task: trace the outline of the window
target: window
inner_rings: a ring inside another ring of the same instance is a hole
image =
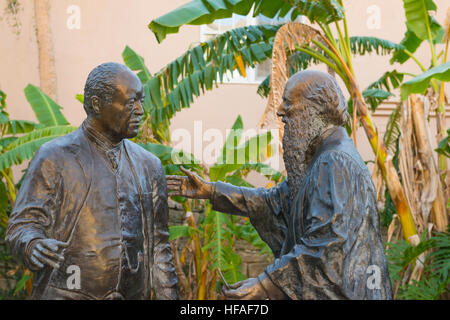
[[[271,19],[260,14],[256,17],[253,17],[253,9],[245,16],[235,14],[230,18],[216,20],[212,23],[207,25],[202,25],[200,29],[200,41],[203,42],[208,40],[231,29],[252,25],[271,24],[278,24],[290,21],[291,12],[287,14],[284,18],[278,18],[277,16]],[[224,77],[224,83],[260,84],[271,72],[271,60],[269,59],[260,64],[257,64],[255,68],[247,67],[246,72],[246,78],[242,77],[237,70],[235,70],[232,78],[228,72]],[[294,21],[300,22],[304,22],[304,17],[300,16]]]

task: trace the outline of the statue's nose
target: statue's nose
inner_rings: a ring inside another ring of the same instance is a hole
[[[284,117],[285,115],[283,104],[282,104],[277,108],[277,112],[276,113],[278,117]]]
[[[143,110],[143,104],[139,101],[137,101],[137,107],[134,111],[134,113],[138,115],[142,115],[144,113]]]

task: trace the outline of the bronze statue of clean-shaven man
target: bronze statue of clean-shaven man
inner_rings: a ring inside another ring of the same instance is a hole
[[[8,224],[6,239],[14,255],[22,260],[25,265],[34,272],[32,299],[148,299],[152,296],[157,299],[178,299],[177,278],[173,264],[167,225],[168,214],[166,182],[163,168],[159,159],[128,139],[136,136],[143,113],[144,88],[137,76],[126,66],[115,63],[104,63],[93,69],[88,76],[84,92],[84,108],[88,116],[77,131],[44,144],[35,154],[21,187]]]
[[[307,70],[293,75],[288,81],[277,114],[284,124],[283,147],[287,178],[279,185],[271,189],[238,187],[223,182],[209,183],[187,170],[183,170],[187,176],[167,176],[169,195],[180,195],[188,197],[210,199],[214,210],[248,217],[260,236],[271,248],[276,259],[258,277],[245,280],[224,291],[228,299],[392,299],[392,292],[381,234],[376,192],[370,174],[344,127],[349,117],[346,101],[335,79],[327,73]]]

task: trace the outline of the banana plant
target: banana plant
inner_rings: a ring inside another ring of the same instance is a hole
[[[185,197],[171,197],[182,205],[186,214],[187,224],[169,226],[170,240],[175,241],[181,237],[189,240],[183,248],[180,257],[174,247],[174,259],[180,278],[183,296],[187,298],[201,299],[214,298],[216,294],[216,286],[221,284],[217,279],[216,270],[220,269],[228,283],[234,283],[246,278],[241,272],[241,258],[233,249],[238,238],[246,241],[260,250],[261,254],[271,254],[271,250],[262,240],[247,219],[239,218],[213,210],[209,201],[204,202],[202,213],[196,222],[192,213],[192,205]],[[208,169],[202,167],[192,154],[158,143],[141,144],[140,145],[160,158],[167,174],[183,175],[179,168],[180,164],[204,177],[209,176],[209,181],[225,181],[240,186],[254,187],[244,179],[252,171],[259,172],[264,175],[274,184],[280,182],[284,177],[277,171],[262,162],[271,154],[271,134],[267,132],[250,138],[246,141],[242,142],[243,125],[241,117],[238,116],[231,129],[221,153],[215,164]],[[192,263],[194,271],[184,274],[182,270],[188,268]],[[192,252],[191,256],[186,252]]]
[[[231,72],[237,68],[241,75],[245,75],[245,68],[264,61],[271,56],[272,49],[271,40],[280,26],[264,25],[262,26],[252,26],[235,29],[224,33],[215,38],[202,43],[190,49],[154,75],[150,74],[144,64],[143,58],[137,54],[130,48],[126,47],[122,54],[125,64],[133,70],[138,71],[142,82],[146,96],[144,104],[144,109],[149,116],[145,118],[150,122],[154,138],[159,142],[163,141],[170,142],[168,131],[170,120],[175,114],[183,108],[189,108],[194,99],[206,91],[211,90],[223,79],[227,72]]]
[[[277,183],[282,180],[282,175],[277,171],[262,163],[270,154],[271,146],[271,137],[270,132],[263,133],[255,136],[242,143],[241,144],[243,127],[242,118],[238,116],[226,141],[221,155],[213,166],[209,170],[211,181],[224,181],[239,186],[254,187],[243,179],[252,170],[262,173],[272,182]],[[242,237],[247,241],[256,234],[255,230],[247,234],[243,231],[249,228],[249,222],[243,225],[237,223],[239,218],[212,210],[207,213],[205,223],[210,224],[208,237],[213,240],[203,250],[210,249],[210,258],[212,262],[212,269],[220,268],[224,273],[225,279],[230,283],[234,283],[245,278],[240,272],[240,257],[232,251],[233,245],[235,241],[238,237]],[[260,250],[264,252],[271,252],[266,244],[256,237],[252,240],[248,241],[253,244],[259,243]],[[224,246],[224,242],[232,245],[230,246]],[[263,168],[271,170],[262,171]],[[241,161],[239,155],[242,154]]]
[[[414,93],[428,96],[431,103],[430,109],[436,111],[437,119],[437,140],[438,144],[444,138],[446,127],[444,101],[444,90],[445,84],[450,78],[450,65],[447,61],[450,26],[450,7],[447,11],[447,21],[444,29],[431,15],[431,11],[436,11],[437,7],[432,0],[426,0],[416,1],[404,0],[403,4],[405,12],[407,30],[401,43],[405,48],[394,51],[390,62],[402,64],[409,60],[415,62],[419,70],[419,74],[405,74],[393,88],[400,88],[400,99],[408,104],[410,96],[413,101]],[[433,206],[432,221],[440,232],[445,231],[448,219],[445,209],[445,201],[443,196],[436,196]],[[442,193],[446,184],[447,158],[444,154],[438,153],[437,172],[439,176],[437,195]],[[429,48],[429,59],[430,63],[428,67],[415,56],[415,52],[424,42]],[[416,129],[416,141],[419,137]],[[401,120],[397,116],[396,121]],[[441,49],[439,44],[444,45]],[[391,131],[387,130],[386,135]]]
[[[395,51],[390,60],[391,64],[396,63],[402,64],[409,60],[413,60],[423,74],[411,74],[412,78],[404,83],[401,88],[401,97],[404,101],[411,93],[417,93],[424,94],[429,87],[432,93],[438,97],[436,109],[437,117],[437,141],[443,139],[446,131],[445,112],[445,97],[444,92],[445,82],[448,81],[446,62],[448,58],[448,50],[450,26],[450,7],[447,11],[447,24],[444,29],[431,15],[430,12],[436,12],[437,7],[432,0],[403,0],[403,4],[405,12],[407,30],[403,39],[400,43],[405,47],[403,49]],[[429,60],[431,62],[428,68],[414,54],[417,50],[425,41],[429,47]],[[445,174],[447,165],[447,161],[445,155],[439,155],[439,166],[441,173],[441,182],[445,184]],[[444,47],[439,51],[437,44],[444,44]]]
[[[403,50],[404,44],[396,45],[388,41],[372,37],[349,37],[347,20],[342,0],[320,0],[316,1],[296,0],[289,1],[278,0],[194,0],[154,20],[149,24],[149,28],[153,31],[158,41],[162,41],[168,34],[177,32],[181,26],[186,24],[197,25],[206,24],[218,19],[231,17],[233,13],[247,15],[253,7],[254,16],[261,14],[269,18],[278,17],[284,17],[290,14],[292,20],[301,15],[306,16],[314,25],[318,26],[321,32],[307,26],[299,24],[295,27],[285,27],[284,39],[280,27],[276,33],[280,35],[280,39],[276,45],[276,36],[268,42],[272,47],[273,51],[278,50],[282,58],[280,64],[288,64],[287,70],[291,70],[300,65],[304,68],[311,63],[323,63],[343,80],[352,99],[349,105],[353,114],[353,122],[351,128],[355,134],[358,122],[358,118],[365,130],[383,177],[387,184],[402,224],[405,239],[417,238],[417,232],[398,176],[387,153],[386,147],[378,136],[376,128],[372,120],[366,101],[374,106],[391,95],[380,87],[372,87],[370,91],[361,92],[357,83],[352,62],[352,53],[364,54],[370,50],[377,52],[378,47],[380,54]],[[271,92],[280,92],[287,78],[276,80],[273,72],[270,81]],[[274,106],[281,95],[275,99],[269,98],[269,103],[265,113],[274,113]],[[286,48],[282,40],[290,37],[293,44],[292,48]],[[273,61],[281,60],[272,54]],[[272,69],[277,68],[276,63],[272,63]],[[235,56],[239,56],[241,52],[234,52]],[[335,28],[335,34],[331,29],[332,24]],[[169,75],[171,69],[169,64],[168,69]],[[236,62],[235,68],[240,68]],[[274,89],[273,84],[279,86]],[[353,135],[355,143],[357,137]]]

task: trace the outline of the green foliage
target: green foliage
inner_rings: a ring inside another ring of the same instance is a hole
[[[84,95],[82,94],[76,94],[75,98],[81,103],[84,104]]]
[[[367,53],[371,53],[374,52],[378,55],[384,55],[389,54],[396,50],[404,50],[404,45],[394,43],[388,40],[367,36],[354,36],[349,38],[350,42],[350,49],[352,54],[356,54],[363,55]]]
[[[69,124],[61,112],[62,108],[51,99],[37,87],[30,84],[24,90],[27,100],[30,104],[40,124],[47,126],[60,126]]]
[[[416,52],[416,51],[419,47],[423,41],[415,35],[415,33],[411,31],[412,30],[408,27],[406,32],[405,33],[404,37],[400,43],[404,48],[404,49],[400,49],[395,51],[393,54],[392,58],[390,60],[391,65],[395,62],[401,63],[401,64],[407,61],[410,57],[411,56],[406,53],[405,54],[405,49],[407,50],[412,53]]]
[[[439,65],[435,67],[430,69],[408,81],[403,83],[401,87],[401,100],[405,100],[410,94],[417,93],[424,94],[429,86],[432,79],[437,79],[441,81],[446,82],[450,81],[450,62]]]
[[[299,51],[291,52],[287,52],[288,58],[287,64],[288,64],[289,73],[292,75],[299,71],[307,69],[311,65],[320,63],[321,62],[309,54]],[[258,87],[257,92],[261,97],[265,97],[267,98],[270,92],[270,73],[261,83]],[[316,48],[316,52],[317,51],[323,54],[320,48]]]
[[[267,177],[275,179],[281,180],[281,174],[268,166],[261,163],[267,156],[266,148],[270,148],[270,132],[253,137],[241,143],[243,126],[242,119],[238,116],[232,127],[232,129],[227,138],[221,154],[215,165],[210,168],[210,173],[211,181],[224,181],[239,186],[254,187],[243,179],[251,170],[265,172]],[[247,222],[243,224],[238,222],[238,218],[214,211],[210,211],[205,220],[205,224],[214,223],[210,236],[212,240],[204,249],[211,249],[212,258],[213,264],[212,268],[218,267],[223,271],[225,279],[230,283],[234,283],[245,278],[240,272],[241,259],[233,250],[235,239],[242,239],[259,248],[262,252],[267,253],[271,252],[270,248],[262,241],[254,228]],[[244,163],[239,163],[237,156],[240,152],[244,154]]]
[[[394,96],[395,95],[391,93],[381,89],[367,89],[362,92],[362,95],[366,103],[368,103],[371,107],[372,111],[376,110],[377,106],[387,99],[392,96]]]
[[[232,73],[241,63],[244,68],[248,66],[254,67],[256,63],[260,63],[271,57],[273,37],[280,26],[272,25],[261,25],[234,29],[219,35],[215,38],[202,43],[190,49],[184,54],[173,61],[160,71],[143,83],[145,95],[144,108],[151,118],[153,133],[157,135],[161,130],[161,124],[167,127],[172,117],[183,108],[189,108],[194,99],[207,90],[212,90],[214,86],[223,81],[223,78],[227,72]],[[146,70],[145,66],[136,62],[144,62],[134,51],[127,47],[122,54],[126,58],[125,62],[131,69],[140,70]],[[167,134],[159,134],[159,141],[165,140]]]
[[[260,255],[267,254],[272,256],[272,252],[270,248],[259,236],[255,229],[248,220],[243,224],[234,224],[234,233],[237,238],[242,239],[246,241],[252,245],[260,250]]]
[[[126,47],[122,54],[123,59],[125,63],[130,69],[134,71],[138,71],[137,75],[142,83],[145,83],[150,79],[151,75],[146,66],[145,67],[144,59],[131,49],[130,47],[126,46]]]
[[[201,174],[202,170],[201,166],[199,165],[200,161],[196,159],[193,155],[187,152],[173,148],[169,146],[164,145],[155,143],[144,144],[143,143],[139,145],[156,156],[160,159],[166,171],[166,175],[171,175],[182,174],[182,170],[179,170],[179,166],[182,165],[186,168],[198,173]]]
[[[304,0],[293,0],[293,6],[297,14],[306,16],[309,20],[312,23],[316,22],[325,24],[329,24],[344,19],[344,8],[340,5],[339,1],[333,0],[320,0],[316,1]]]
[[[293,20],[300,15],[306,15],[311,22],[329,23],[343,19],[344,11],[336,0],[318,0],[314,1],[302,0],[294,0],[291,2],[283,0],[194,0],[152,21],[149,26],[159,42],[163,41],[167,34],[178,32],[180,27],[184,25],[200,25],[212,23],[214,20],[231,17],[233,13],[246,16],[254,5],[254,16],[261,14],[269,18],[277,16],[282,18],[288,15],[292,10],[291,19]]]
[[[394,70],[392,71],[388,71],[384,73],[383,74],[379,79],[372,83],[368,86],[368,89],[372,89],[376,88],[381,89],[385,89],[388,91],[398,88],[401,84],[403,80],[405,74],[397,71],[398,70]]]
[[[185,237],[190,238],[195,233],[200,233],[200,230],[187,225],[172,225],[174,226],[169,226],[169,240],[173,240],[177,239],[181,237]]]
[[[0,300],[25,299],[27,295],[25,290],[23,290],[23,286],[15,285],[26,275],[22,270],[17,268],[17,263],[13,259],[7,247],[4,239],[6,227],[0,225],[0,278],[3,282],[3,288],[0,288]]]
[[[226,214],[212,210],[207,215],[203,225],[209,225],[206,242],[202,249],[203,250],[209,250],[209,254],[211,261],[210,268],[215,269],[219,268],[223,272],[227,282],[234,283],[246,278],[240,271],[241,258],[233,251],[234,239],[234,235],[232,232],[231,218]]]
[[[7,108],[6,107],[6,101],[5,103],[6,98],[6,94],[1,90],[0,91],[0,107],[3,109]]]
[[[439,23],[429,14],[429,11],[436,11],[436,6],[432,0],[403,0],[403,2],[405,13],[407,30],[404,37],[400,43],[405,48],[396,50],[390,60],[391,64],[395,62],[404,63],[412,56],[409,55],[416,52],[424,40],[438,42],[442,35],[443,30]],[[404,49],[408,50],[410,54],[407,54]]]
[[[4,153],[0,155],[0,171],[4,170],[14,165],[21,164],[25,160],[31,159],[34,155],[34,154],[41,145],[57,137],[67,134],[77,129],[75,127],[67,126],[56,126],[52,127],[47,127],[35,130],[26,134],[15,140],[7,146]]]
[[[429,15],[428,11],[436,11],[437,7],[432,0],[403,0],[403,3],[405,11],[406,21],[410,30],[421,40],[425,40],[429,39],[427,25],[431,26],[430,27],[431,36],[434,40],[442,28],[438,22],[434,18]]]
[[[386,148],[394,154],[398,151],[397,144],[398,139],[400,135],[400,121],[401,117],[400,106],[397,106],[395,110],[392,112],[390,116],[387,124],[385,133],[383,137],[383,142]]]
[[[450,229],[447,232],[437,233],[432,237],[427,239],[425,234],[422,235],[420,243],[416,246],[409,244],[404,240],[400,240],[395,243],[388,243],[389,248],[386,252],[391,280],[394,284],[402,280],[402,276],[406,269],[411,267],[413,268],[415,263],[423,263],[424,269],[424,274],[420,280],[405,284],[400,287],[397,298],[401,299],[424,300],[432,300],[439,299],[443,293],[448,292],[450,263]],[[425,255],[424,261],[419,261],[420,256],[423,252]]]
[[[258,96],[259,94],[262,98],[266,98],[269,96],[270,92],[270,73],[260,84],[258,87],[257,92]]]
[[[439,143],[439,145],[437,149],[435,149],[436,152],[450,158],[450,128],[448,129],[447,130],[447,136],[442,139]]]
[[[258,234],[248,220],[244,221],[240,218],[212,210],[209,201],[206,201],[205,210],[199,219],[197,228],[189,225],[175,226],[169,226],[170,241],[183,237],[192,240],[194,235],[202,240],[202,252],[208,256],[208,264],[210,270],[220,269],[228,283],[235,283],[246,278],[240,271],[241,265],[241,258],[234,250],[236,240],[243,239],[261,250],[261,253],[271,254],[271,250],[260,238]],[[283,177],[279,172],[262,163],[255,162],[256,160],[263,161],[267,155],[267,150],[270,146],[270,134],[265,134],[265,138],[260,137],[264,135],[252,137],[242,142],[243,126],[242,119],[239,115],[233,125],[215,165],[209,169],[210,181],[225,181],[236,185],[254,187],[243,179],[252,170],[262,173],[274,181],[280,181]],[[142,147],[151,152],[160,158],[167,174],[184,175],[179,169],[180,164],[202,175],[204,171],[192,154],[160,144],[141,144]],[[232,163],[237,159],[235,154],[244,151],[243,163]],[[187,200],[179,197],[172,197],[176,201],[183,203]],[[258,143],[260,139],[264,143]]]
[[[365,102],[371,106],[372,111],[375,111],[379,104],[380,104],[385,100],[395,95],[391,91],[396,88],[400,86],[403,80],[405,74],[396,70],[385,72],[380,78],[369,85],[367,89],[362,92]]]
[[[242,0],[232,1],[226,0],[222,1],[218,0],[210,0],[204,1],[198,0],[194,0],[154,20],[149,24],[149,28],[153,31],[159,43],[165,38],[167,34],[178,32],[180,26],[187,24],[198,25],[207,24],[212,22],[217,19],[229,17],[234,13],[244,15],[248,14],[255,1],[251,0]]]

